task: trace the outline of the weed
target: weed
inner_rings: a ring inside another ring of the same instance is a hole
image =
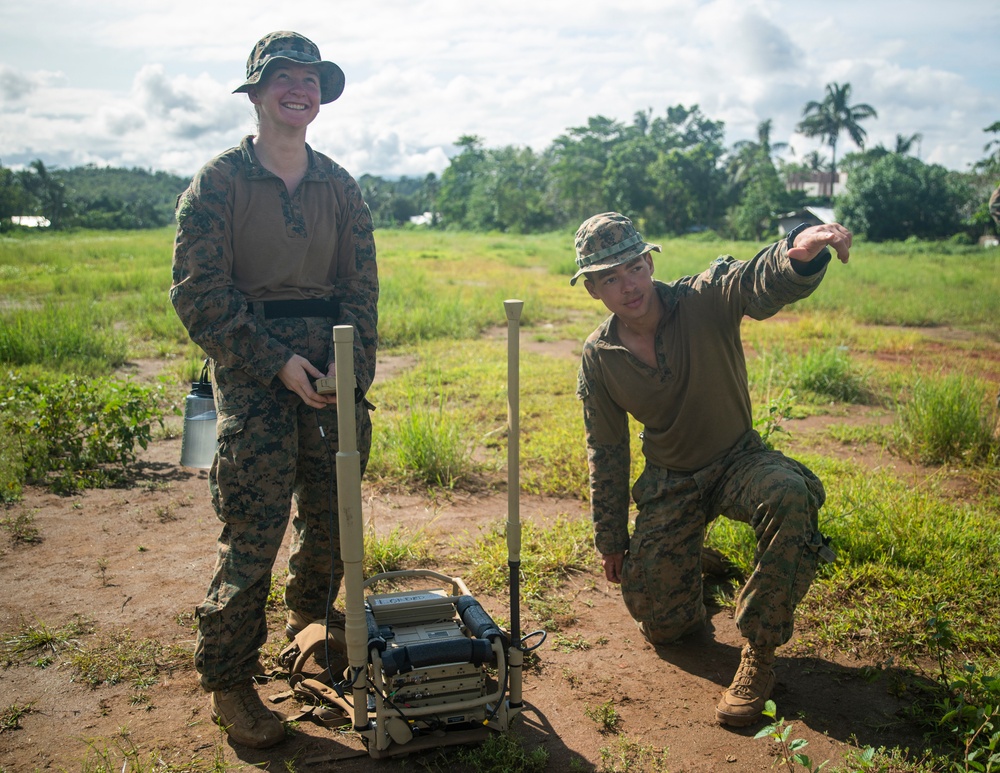
[[[554,639],[554,647],[558,650],[564,652],[585,651],[590,649],[592,645],[581,635],[571,636],[557,635]]]
[[[284,611],[284,591],[288,573],[287,569],[272,571],[271,582],[266,602],[266,608],[270,610],[280,610]]]
[[[522,522],[521,553],[522,592],[528,600],[550,596],[555,585],[575,572],[585,570],[594,564],[592,527],[587,520],[560,516],[549,528],[540,528],[530,521]],[[504,566],[507,560],[507,544],[504,524],[495,524],[493,528],[473,544],[457,545],[458,555],[473,566],[468,581],[485,590],[502,591],[508,587],[508,577],[505,572],[497,571],[497,567]]]
[[[584,710],[585,716],[594,721],[598,726],[599,731],[603,734],[616,733],[621,723],[621,718],[614,706],[614,702],[610,699],[596,707],[587,706]]]
[[[115,739],[110,741],[99,739],[87,741],[87,752],[81,766],[81,773],[119,773],[126,770],[132,773],[154,773],[163,769],[162,761],[157,749],[144,754],[129,736],[126,728],[122,728]]]
[[[784,390],[778,397],[771,400],[768,405],[767,412],[764,417],[754,422],[754,426],[758,431],[765,446],[769,449],[774,450],[774,442],[771,437],[778,433],[787,433],[786,429],[781,426],[782,422],[790,418],[796,395],[788,390]]]
[[[788,723],[782,718],[777,718],[775,702],[768,700],[762,713],[773,721],[760,730],[753,738],[758,739],[767,737],[773,740],[778,748],[778,760],[788,771],[794,771],[800,766],[810,773],[818,773],[829,761],[825,761],[815,765],[807,754],[802,751],[809,743],[803,739],[790,739],[793,728],[792,724]]]
[[[107,574],[109,566],[109,562],[107,558],[102,557],[97,560],[98,575],[100,578],[102,587],[107,587],[109,583]]]
[[[23,510],[13,515],[0,519],[0,526],[9,532],[11,540],[14,544],[36,544],[41,542],[42,538],[39,530],[34,523],[34,513]]]
[[[439,394],[437,408],[429,410],[418,405],[415,397],[411,394],[409,407],[387,420],[382,430],[384,441],[373,451],[372,468],[384,475],[418,481],[428,485],[453,488],[473,471],[471,444],[464,436],[462,424],[451,414],[444,411],[444,396]]]
[[[14,703],[0,710],[0,734],[6,731],[20,729],[20,720],[25,716],[31,713],[33,704],[29,703],[25,704]]]
[[[562,670],[562,674],[563,678],[570,687],[575,689],[580,687],[582,683],[581,678],[577,672],[569,668],[564,667]]]
[[[640,771],[652,773],[667,772],[667,750],[640,744],[623,735],[618,735],[611,746],[601,747],[600,752],[601,765],[599,773],[630,773],[634,771]]]

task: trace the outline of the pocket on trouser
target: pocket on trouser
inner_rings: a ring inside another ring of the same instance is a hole
[[[245,448],[247,441],[245,429],[247,420],[247,413],[243,413],[220,416],[218,420],[218,448],[210,474],[210,488],[213,506],[218,517],[224,522],[235,513],[245,512],[245,508],[240,507],[240,499],[246,497],[250,487],[246,485],[244,470],[245,459],[252,456],[252,449]]]

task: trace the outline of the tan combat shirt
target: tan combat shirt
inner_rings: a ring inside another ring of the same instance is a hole
[[[377,342],[377,304],[379,291],[372,218],[356,181],[338,164],[307,146],[310,168],[292,196],[282,180],[259,164],[249,136],[240,145],[217,156],[200,170],[178,202],[171,299],[190,336],[210,357],[229,366],[247,369],[263,384],[269,384],[294,353],[270,335],[253,305],[255,301],[334,298],[340,303],[341,317],[336,323],[355,326],[355,364],[359,388],[366,392],[374,377]]]
[[[628,413],[643,425],[642,450],[646,464],[681,472],[693,472],[724,456],[735,442],[752,427],[752,410],[740,329],[741,318],[767,319],[787,304],[808,296],[821,281],[831,254],[826,250],[807,264],[793,264],[787,256],[786,239],[761,250],[751,261],[738,261],[729,256],[720,257],[702,274],[668,283],[653,282],[665,308],[656,336],[657,368],[650,367],[629,352],[619,339],[616,316],[612,315],[590,335],[584,345],[577,394],[583,403],[596,548],[603,553],[619,553],[628,548],[629,475],[630,463]]]

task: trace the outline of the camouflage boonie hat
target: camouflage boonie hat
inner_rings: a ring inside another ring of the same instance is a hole
[[[570,281],[570,285],[575,285],[578,278],[584,274],[618,266],[653,250],[660,252],[662,247],[655,244],[647,243],[635,229],[630,219],[618,213],[606,212],[591,217],[582,224],[576,233],[575,242],[577,271]]]
[[[335,100],[342,94],[345,84],[345,76],[340,67],[332,62],[322,60],[318,47],[311,40],[300,34],[289,31],[277,31],[267,35],[257,42],[247,61],[246,70],[246,81],[232,93],[246,92],[261,81],[267,68],[274,62],[283,60],[302,65],[311,65],[316,67],[320,75],[321,104],[326,104]]]

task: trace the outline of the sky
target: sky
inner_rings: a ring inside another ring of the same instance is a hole
[[[462,135],[479,135],[485,147],[526,146],[541,153],[557,136],[599,114],[630,125],[637,110],[663,115],[668,106],[697,104],[708,119],[725,122],[726,144],[755,138],[758,123],[772,120],[771,141],[790,143],[781,156],[792,162],[817,149],[830,156],[821,141],[794,133],[806,102],[822,100],[827,83],[851,84],[851,104],[868,103],[879,116],[864,122],[869,146],[895,147],[897,135],[922,134],[917,153],[923,161],[962,171],[986,155],[983,145],[999,136],[982,131],[1000,119],[1000,3],[995,0],[832,0],[812,2],[781,0],[509,0],[406,0],[263,2],[256,0],[173,0],[154,4],[145,0],[0,0],[0,165],[17,169],[40,157],[49,167],[68,168],[85,164],[148,169],[188,176],[255,128],[247,95],[230,93],[244,81],[246,60],[255,42],[268,32],[288,28],[306,35],[347,74],[342,98],[325,106],[307,134],[310,145],[335,159],[356,177],[366,173],[388,177],[441,174]],[[856,149],[845,134],[838,143],[837,156]]]

